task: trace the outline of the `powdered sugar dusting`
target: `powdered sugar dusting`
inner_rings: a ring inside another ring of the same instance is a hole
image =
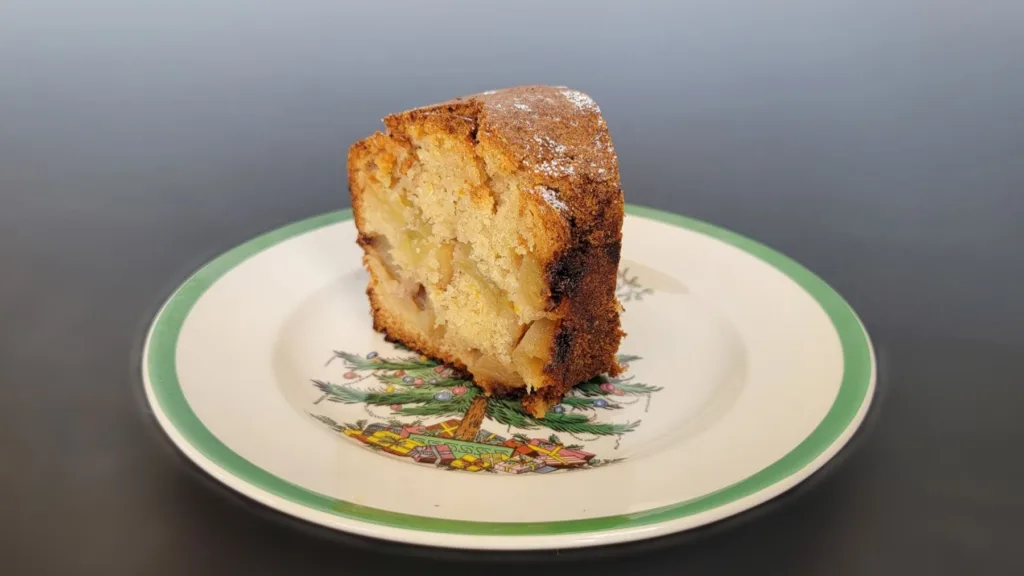
[[[534,187],[534,192],[539,193],[546,203],[560,212],[568,209],[568,206],[559,198],[557,192],[554,190],[543,186]]]
[[[496,136],[518,156],[523,168],[546,180],[577,179],[603,181],[615,172],[615,159],[607,129],[596,103],[584,93],[564,86],[525,86],[502,90],[483,92],[478,104],[483,106],[484,115],[478,119],[483,135]]]
[[[534,134],[531,139],[537,143],[541,151],[541,155],[547,158],[536,165],[536,171],[549,176],[558,177],[573,174],[575,170],[572,159],[566,156],[567,146],[556,141],[548,135],[540,134]],[[526,146],[529,151],[528,142]]]
[[[564,176],[574,174],[575,170],[570,160],[562,158],[554,158],[541,162],[537,167],[537,171],[555,177]]]
[[[583,93],[575,90],[568,89],[564,89],[560,92],[580,110],[592,112],[600,113],[599,107],[597,105],[590,97]]]
[[[557,154],[564,154],[566,150],[566,146],[558,143],[548,136],[536,134],[532,138],[543,147],[545,147]]]

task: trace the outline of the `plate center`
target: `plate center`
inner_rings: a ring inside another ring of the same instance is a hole
[[[445,366],[387,342],[373,330],[365,295],[366,275],[361,269],[353,269],[299,303],[284,323],[274,351],[275,378],[286,401],[312,425],[334,435],[349,449],[367,449],[412,463],[448,470],[510,474],[545,474],[593,469],[680,444],[708,429],[727,412],[741,392],[747,369],[746,355],[737,329],[707,301],[689,293],[684,283],[668,273],[633,262],[625,262],[619,272],[617,295],[624,305],[623,326],[628,335],[619,350],[626,372],[616,378],[600,377],[579,386],[541,420],[522,412],[517,399],[486,399],[478,389]]]

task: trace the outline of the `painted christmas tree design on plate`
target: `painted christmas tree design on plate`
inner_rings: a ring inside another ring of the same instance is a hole
[[[633,381],[634,376],[600,376],[577,386],[542,418],[535,418],[523,410],[519,399],[486,397],[480,389],[449,367],[398,346],[396,356],[385,358],[375,351],[364,355],[336,350],[328,363],[341,360],[347,369],[339,383],[312,379],[312,384],[322,393],[313,405],[329,402],[361,406],[373,422],[364,419],[341,423],[324,414],[309,413],[328,427],[372,449],[419,463],[454,470],[515,474],[544,473],[593,468],[616,462],[622,458],[600,458],[580,444],[564,443],[560,435],[585,442],[581,436],[617,438],[634,430],[642,421],[610,421],[603,419],[630,403],[642,400],[649,407],[651,396],[662,388]],[[653,291],[644,288],[624,269],[620,274],[619,298],[625,301],[639,300]],[[629,364],[642,360],[639,356],[619,355],[618,360],[628,370]],[[482,427],[488,421],[505,429],[505,436]],[[389,410],[388,416],[381,416],[380,410]],[[542,430],[550,434],[542,438]]]
[[[343,360],[348,370],[343,385],[314,379],[313,383],[322,393],[316,404],[324,401],[389,408],[393,416],[387,420],[368,424],[366,420],[340,424],[324,414],[312,416],[333,429],[374,449],[422,463],[473,472],[540,473],[601,466],[618,460],[598,458],[580,445],[563,443],[558,434],[570,435],[617,436],[633,431],[641,422],[604,422],[597,417],[598,412],[612,412],[621,408],[620,399],[627,397],[649,397],[661,388],[633,382],[631,377],[612,378],[601,376],[579,385],[543,418],[535,418],[523,411],[518,398],[489,398],[479,389],[444,365],[420,356],[384,358],[374,351],[364,356],[336,351],[334,359]],[[509,429],[515,428],[527,432],[545,429],[553,432],[545,438],[530,437],[522,432],[505,437],[482,428],[486,419]],[[619,355],[619,361],[624,364],[641,360],[636,356]],[[425,425],[425,418],[460,416]]]

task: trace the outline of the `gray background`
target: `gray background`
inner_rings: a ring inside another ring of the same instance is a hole
[[[1022,486],[1024,298],[1024,5],[1013,2],[449,2],[231,1],[123,2],[0,2],[0,495],[0,573],[194,574],[404,570],[528,573],[565,559],[593,573],[653,573],[681,569],[730,574],[1024,573],[1018,541]],[[255,233],[346,204],[344,157],[348,144],[380,127],[383,114],[461,94],[522,83],[566,84],[590,93],[601,105],[613,134],[628,201],[689,214],[744,233],[787,253],[822,275],[852,302],[877,340],[882,390],[865,430],[837,464],[780,501],[714,527],[652,543],[577,553],[487,557],[381,545],[301,525],[233,495],[194,469],[160,435],[140,396],[137,354],[146,325],[159,304],[192,269]]]

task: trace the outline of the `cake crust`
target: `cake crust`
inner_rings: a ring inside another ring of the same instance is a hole
[[[614,285],[619,262],[624,207],[617,160],[608,130],[597,105],[586,94],[563,87],[524,86],[467,96],[385,117],[386,133],[377,133],[352,145],[348,157],[349,187],[365,263],[372,276],[367,289],[375,329],[385,336],[465,371],[466,363],[439,347],[428,331],[412,329],[399,317],[392,314],[377,287],[382,271],[374,255],[376,239],[365,232],[364,177],[355,176],[372,168],[377,179],[400,179],[415,155],[415,140],[425,134],[443,134],[465,149],[475,151],[480,168],[480,185],[469,183],[469,195],[486,195],[492,174],[519,174],[536,193],[522,194],[521,213],[529,213],[543,230],[532,250],[544,272],[545,314],[556,322],[544,374],[547,385],[526,392],[522,401],[525,410],[539,418],[575,385],[602,373],[619,374],[620,368],[614,358],[623,335]],[[522,394],[523,388],[479,377],[475,381],[489,395]]]

